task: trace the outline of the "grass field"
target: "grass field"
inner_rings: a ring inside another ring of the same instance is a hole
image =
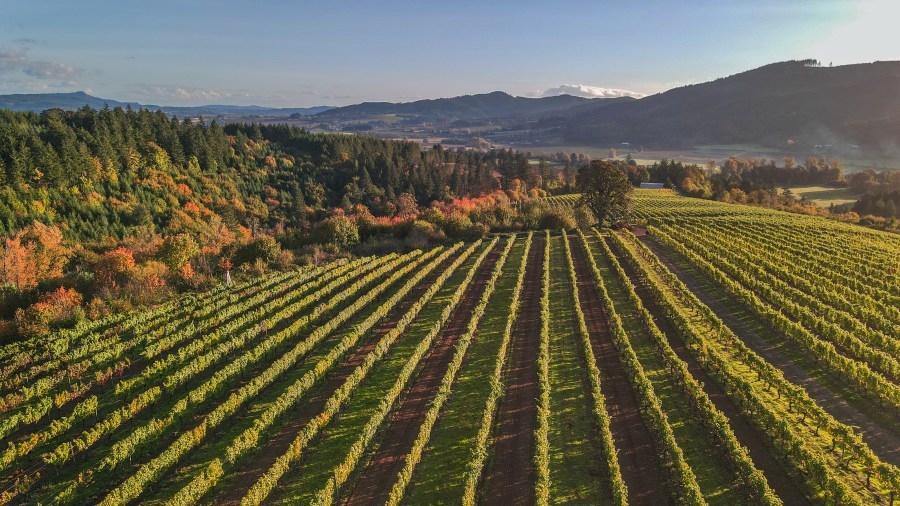
[[[835,188],[819,186],[795,186],[790,188],[796,197],[805,197],[821,207],[827,207],[831,205],[851,204],[855,202],[859,199],[860,195],[850,188]]]

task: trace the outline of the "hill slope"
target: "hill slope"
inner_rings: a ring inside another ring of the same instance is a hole
[[[331,106],[318,106],[306,108],[276,108],[257,106],[215,105],[193,106],[163,106],[142,104],[135,102],[124,102],[92,96],[82,91],[67,93],[20,94],[0,95],[0,109],[8,109],[16,111],[25,111],[40,112],[48,109],[57,108],[65,110],[76,110],[86,105],[94,109],[101,109],[108,105],[112,108],[129,106],[134,109],[161,110],[167,114],[173,114],[180,117],[215,116],[230,116],[245,117],[257,115],[288,117],[293,114],[315,114],[331,108]]]
[[[671,146],[708,144],[758,143],[782,147],[789,139],[802,144],[858,144],[873,147],[894,146],[900,134],[900,62],[881,62],[833,67],[812,66],[808,62],[792,61],[773,64],[725,78],[675,89],[638,100],[608,105],[600,109],[591,104],[575,108],[565,120],[564,137],[571,142],[605,145],[627,142],[649,146]]]
[[[11,94],[5,95],[0,95],[0,108],[18,111],[25,111],[40,112],[47,109],[58,108],[65,110],[72,110],[80,108],[86,105],[96,109],[101,109],[108,104],[110,108],[120,107],[124,108],[129,105],[133,108],[145,107],[150,108],[159,108],[155,106],[143,106],[134,102],[123,102],[91,96],[82,91],[68,93]]]
[[[397,114],[415,116],[423,120],[440,121],[469,120],[493,118],[523,118],[562,113],[572,108],[590,103],[599,105],[634,100],[630,98],[618,99],[591,99],[566,95],[538,98],[515,97],[503,92],[497,91],[492,93],[461,96],[457,97],[423,100],[405,103],[369,102],[332,109],[319,115],[320,117],[347,120],[390,114]]]

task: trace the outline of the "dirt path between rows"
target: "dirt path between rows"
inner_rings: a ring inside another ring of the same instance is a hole
[[[420,365],[418,373],[400,403],[393,412],[376,450],[349,490],[345,505],[362,505],[385,504],[399,473],[403,468],[406,458],[416,439],[429,407],[436,395],[456,349],[456,342],[466,331],[474,309],[485,290],[495,265],[499,258],[503,248],[497,243],[479,267],[474,278],[441,334]]]
[[[671,504],[671,499],[664,489],[665,477],[661,471],[651,437],[641,417],[637,398],[622,364],[608,328],[606,316],[602,306],[601,295],[595,278],[586,256],[585,246],[576,238],[571,238],[573,245],[572,252],[576,273],[579,296],[594,353],[600,373],[601,392],[605,398],[610,420],[610,425],[624,482],[628,490],[628,502],[632,505],[654,505]]]
[[[535,499],[535,469],[534,465],[535,435],[537,420],[538,375],[537,358],[540,342],[541,320],[541,294],[543,259],[545,240],[544,235],[534,234],[528,256],[519,309],[513,327],[504,374],[506,390],[496,413],[493,441],[493,453],[485,471],[485,479],[481,495],[483,503],[494,505],[532,505]]]
[[[278,457],[285,453],[299,431],[324,409],[326,402],[365,359],[383,337],[397,326],[399,320],[428,289],[453,260],[452,256],[446,259],[413,288],[381,321],[375,329],[362,336],[357,348],[330,372],[325,375],[324,380],[313,392],[314,393],[292,412],[277,433],[265,440],[264,446],[245,462],[239,465],[239,469],[231,474],[211,504],[222,505],[237,505],[245,494],[262,475],[269,469]]]
[[[764,475],[769,485],[786,504],[807,504],[808,502],[802,491],[789,476],[786,468],[777,461],[770,451],[765,439],[758,429],[748,421],[731,401],[719,384],[705,370],[701,368],[681,339],[676,337],[678,332],[663,310],[656,302],[646,285],[643,276],[639,276],[611,241],[606,241],[628,276],[643,304],[652,315],[655,323],[664,334],[671,347],[679,358],[687,364],[690,374],[699,382],[714,405],[729,419],[731,428],[740,444],[747,448],[755,465]]]
[[[705,304],[753,351],[775,367],[781,370],[787,380],[804,388],[807,392],[819,405],[840,422],[857,427],[863,439],[877,456],[884,461],[896,465],[900,465],[900,435],[876,419],[861,411],[824,385],[803,366],[794,361],[783,353],[778,345],[772,343],[754,329],[748,321],[755,318],[748,313],[741,315],[720,300],[704,286],[705,279],[702,274],[692,269],[684,269],[678,264],[648,235],[640,238],[663,263],[672,272]],[[780,346],[792,346],[789,342]]]

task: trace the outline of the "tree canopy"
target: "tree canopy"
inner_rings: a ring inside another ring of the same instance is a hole
[[[36,222],[58,225],[67,239],[92,242],[158,233],[189,233],[203,243],[204,237],[220,234],[222,228],[246,227],[255,232],[279,226],[302,226],[314,210],[363,204],[376,216],[392,216],[414,204],[426,206],[434,201],[483,195],[524,184],[525,191],[542,185],[541,168],[528,163],[527,154],[510,150],[474,151],[445,149],[439,145],[424,149],[418,143],[336,134],[320,134],[285,125],[234,124],[174,119],[161,112],[115,108],[96,110],[85,107],[76,111],[48,110],[40,114],[0,111],[0,236],[10,236]]]
[[[602,160],[594,160],[587,166],[580,169],[577,176],[577,186],[582,195],[580,204],[589,208],[601,226],[616,224],[627,220],[630,210],[630,201],[629,194],[634,190],[624,171],[611,162]]]

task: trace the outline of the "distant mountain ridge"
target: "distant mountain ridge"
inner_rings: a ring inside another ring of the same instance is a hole
[[[0,95],[0,108],[36,111],[54,107],[72,110],[87,105],[94,108],[130,106],[162,111],[181,117],[232,117],[235,121],[278,120],[295,115],[315,115],[315,121],[351,130],[358,127],[421,128],[423,122],[484,124],[498,119],[498,130],[526,128],[529,142],[538,145],[576,145],[614,147],[623,143],[651,148],[675,148],[702,145],[758,144],[776,147],[796,146],[811,149],[817,145],[873,148],[892,153],[900,153],[900,61],[824,67],[811,59],[776,63],[704,83],[680,87],[643,98],[587,98],[564,95],[537,98],[517,97],[498,91],[490,93],[398,103],[368,102],[340,107],[286,108],[282,109],[252,106],[213,105],[194,107],[171,107],[122,102],[94,97],[83,92],[24,95]]]
[[[567,142],[600,146],[615,146],[623,142],[648,146],[669,147],[709,144],[731,144],[754,143],[776,146],[798,143],[809,146],[830,144],[859,145],[892,149],[900,145],[900,61],[824,67],[811,60],[776,63],[705,83],[680,87],[638,100],[610,105],[600,108],[590,104],[573,109],[562,119],[563,137]]]
[[[496,91],[490,93],[460,96],[451,98],[427,99],[404,103],[368,102],[331,109],[318,115],[322,118],[333,119],[362,119],[375,116],[392,114],[413,116],[421,119],[433,121],[477,120],[496,118],[519,118],[540,117],[552,114],[557,114],[589,103],[606,104],[633,101],[630,97],[609,99],[597,98],[593,99],[566,95],[536,98],[516,97],[501,91]]]
[[[67,93],[15,94],[0,95],[0,109],[8,109],[16,111],[25,111],[40,112],[47,109],[56,108],[67,110],[74,110],[86,106],[96,109],[101,109],[106,106],[138,109],[161,110],[168,114],[173,114],[180,117],[215,116],[222,115],[243,116],[260,115],[288,117],[293,114],[312,115],[332,108],[332,106],[319,106],[304,108],[275,108],[251,105],[247,106],[225,105],[181,106],[162,106],[129,102],[124,102],[92,96],[82,91]]]

